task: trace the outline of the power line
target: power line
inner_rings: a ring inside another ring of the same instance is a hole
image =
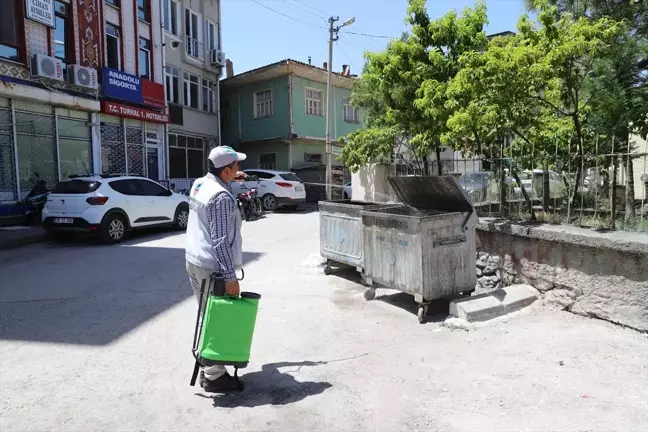
[[[323,12],[319,11],[313,7],[305,3],[300,0],[294,0],[296,4],[297,4],[307,12],[324,20],[326,20],[326,19],[323,15],[322,16]]]
[[[287,0],[283,0],[282,3],[287,7],[300,14],[304,15],[307,13],[317,17],[320,18],[324,19],[324,18],[310,10],[301,6],[297,3],[294,3]]]
[[[283,16],[291,20],[305,24],[315,28],[324,28],[325,30],[325,27],[317,25],[314,24],[298,18],[293,17],[270,7],[264,4],[257,0],[251,0],[252,2],[275,13]]]
[[[351,58],[342,47],[339,43],[339,41],[335,41],[337,46],[344,55],[349,61],[350,63],[356,70],[357,66]],[[360,70],[359,67],[358,69]]]
[[[375,35],[357,32],[347,31],[344,33],[350,34],[368,37],[371,38],[389,39],[393,39],[395,38],[391,36],[379,35]]]

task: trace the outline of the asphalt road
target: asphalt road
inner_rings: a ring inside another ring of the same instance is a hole
[[[184,234],[172,232],[141,233],[120,246],[104,246],[85,240],[59,244],[47,243],[0,252],[0,429],[4,431],[181,431],[212,430],[246,432],[259,431],[492,431],[497,430],[648,431],[648,337],[604,322],[535,307],[527,312],[468,331],[452,330],[443,324],[444,303],[438,304],[427,325],[418,325],[415,306],[409,297],[387,290],[374,302],[365,302],[353,273],[326,277],[318,267],[318,213],[275,214],[243,226],[246,273],[243,289],[263,294],[249,369],[242,371],[247,390],[242,394],[214,397],[188,385],[193,365],[190,349],[196,308],[184,269]]]

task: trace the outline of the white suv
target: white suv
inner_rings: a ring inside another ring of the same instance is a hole
[[[258,181],[250,181],[232,182],[232,191],[237,194],[252,188],[256,188],[265,210],[272,211],[280,207],[296,209],[299,204],[303,204],[306,200],[306,193],[304,185],[298,177],[293,172],[258,169],[247,169],[243,171],[248,175],[257,177]]]
[[[189,212],[188,197],[175,193],[155,182],[143,177],[99,175],[73,177],[59,182],[48,197],[42,213],[43,226],[47,231],[60,236],[73,231],[81,231],[97,233],[104,242],[116,243],[122,240],[127,230],[167,224],[186,230]]]

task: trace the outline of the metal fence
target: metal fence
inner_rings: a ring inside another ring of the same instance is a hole
[[[648,143],[637,137],[629,142],[624,142],[619,146],[617,141],[612,139],[605,143],[596,143],[594,151],[588,154],[574,153],[543,155],[532,147],[526,150],[509,148],[502,149],[498,157],[462,158],[441,161],[441,175],[452,175],[456,177],[480,216],[499,217],[514,221],[533,221],[560,224],[567,224],[603,230],[619,230],[635,232],[648,232]],[[438,161],[429,162],[396,160],[391,163],[391,175],[438,175]]]

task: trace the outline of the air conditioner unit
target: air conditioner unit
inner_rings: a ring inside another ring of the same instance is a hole
[[[64,80],[64,76],[63,72],[64,66],[62,61],[56,58],[39,54],[35,54],[31,59],[31,75],[34,77],[45,78],[53,80],[62,81]]]
[[[87,88],[92,89],[97,89],[98,87],[97,71],[94,69],[77,65],[69,65],[67,70],[68,70],[67,78],[68,84]]]
[[[222,66],[226,65],[225,64],[225,53],[219,50],[216,49],[211,51],[210,56],[210,61],[211,65]]]

